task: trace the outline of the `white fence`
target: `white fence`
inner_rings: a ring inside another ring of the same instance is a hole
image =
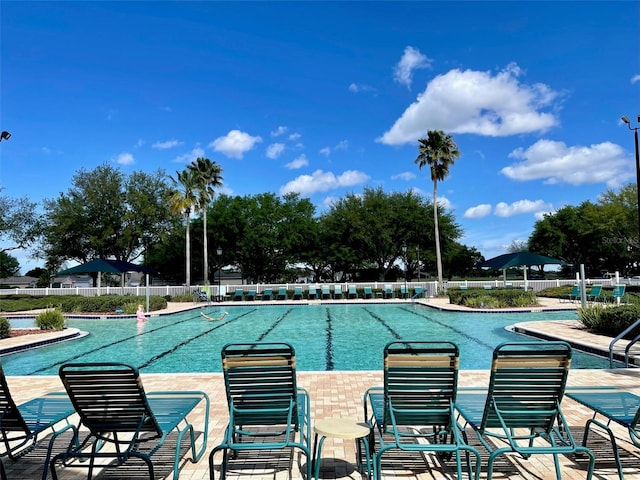
[[[370,286],[374,291],[381,290],[388,286],[397,291],[405,285],[410,293],[417,287],[422,288],[425,296],[432,297],[437,295],[437,282],[381,282],[310,284],[226,284],[221,286],[226,289],[227,295],[234,293],[236,289],[241,289],[245,292],[252,290],[259,294],[267,288],[276,291],[283,286],[292,291],[296,287],[302,287],[304,293],[308,288],[329,285],[332,290],[337,285],[341,286],[343,292],[347,292],[350,285],[355,285],[359,290]],[[146,296],[148,287],[143,286],[131,287],[108,287],[97,288],[78,287],[68,288],[22,288],[0,289],[0,295],[22,294],[43,296],[52,295],[78,295],[85,296],[108,295],[125,295]],[[445,282],[445,289],[456,288],[465,285],[470,288],[482,288],[489,285],[493,288],[524,288],[526,283],[522,280],[509,280],[505,282],[501,279],[478,281],[469,280]],[[173,296],[185,294],[190,295],[205,288],[201,285],[193,285],[189,288],[184,286],[148,286],[149,295],[158,296]],[[577,284],[576,280],[527,280],[527,289],[536,292],[546,288]],[[611,279],[586,279],[587,284],[597,283],[606,286],[613,286],[616,282]],[[218,285],[209,285],[210,295],[219,296]],[[622,279],[621,283],[629,283]]]

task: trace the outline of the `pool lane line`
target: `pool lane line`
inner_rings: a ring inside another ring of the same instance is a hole
[[[431,322],[441,326],[446,329],[450,330],[463,337],[486,348],[492,352],[495,348],[494,346],[487,343],[479,340],[475,337],[466,333],[459,329],[453,327],[443,322],[436,320],[429,316],[423,315],[414,310],[409,308],[403,307],[402,310],[420,317],[425,319]]]
[[[384,326],[395,339],[399,341],[404,341],[401,335],[386,322],[383,318],[369,310],[368,308],[363,308],[369,315],[375,319]],[[402,342],[409,348],[410,344],[406,342]]]
[[[30,373],[25,374],[26,376],[33,375],[57,366],[64,364],[82,357],[82,356],[90,354],[101,350],[139,337],[148,334],[186,322],[197,318],[197,316],[192,316],[180,321],[157,327],[144,332],[138,332],[134,335],[129,336],[94,348],[72,356],[64,360],[59,361],[40,368]]]
[[[139,371],[147,367],[169,354],[174,352],[195,340],[207,335],[214,331],[238,320],[258,310],[255,308],[227,321],[217,321],[215,326],[188,339],[177,344],[170,349],[163,352],[152,357],[148,360],[137,367]]]
[[[261,341],[279,325],[291,312],[293,308],[290,308],[279,318],[266,330],[260,335],[258,337],[256,341]]]
[[[327,307],[326,312],[326,336],[325,359],[325,371],[333,371],[335,366],[334,365],[333,338],[332,319],[331,314],[329,309]]]

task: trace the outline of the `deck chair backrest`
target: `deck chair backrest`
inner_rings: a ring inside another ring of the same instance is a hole
[[[449,425],[452,404],[456,397],[459,362],[459,351],[457,346],[450,342],[391,342],[384,348],[384,365],[385,427],[389,425],[390,419],[389,405],[393,406],[396,425]]]
[[[30,431],[27,425],[11,395],[4,372],[0,364],[0,430],[3,432],[23,432],[27,435]]]
[[[221,352],[226,393],[229,406],[233,405],[237,409],[235,413],[235,423],[241,425],[277,425],[298,422],[297,405],[296,363],[294,348],[287,343],[236,343],[224,345]],[[288,419],[289,409],[293,404],[292,419]]]
[[[84,425],[97,437],[120,432],[152,432],[159,436],[163,433],[151,412],[137,369],[125,364],[115,363],[77,363],[60,366],[59,375],[75,409]]]
[[[613,290],[612,295],[614,297],[623,297],[625,293],[625,285],[615,285]]]
[[[536,428],[548,432],[553,426],[558,414],[558,407],[563,397],[571,361],[571,346],[564,342],[524,342],[499,345],[494,351],[489,388],[481,429],[503,427],[500,417],[507,428]]]

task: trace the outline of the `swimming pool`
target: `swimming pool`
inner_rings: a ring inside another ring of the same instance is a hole
[[[7,375],[56,375],[60,365],[67,362],[114,361],[126,362],[147,373],[200,372],[221,372],[220,349],[228,342],[281,341],[290,342],[296,350],[299,370],[308,371],[351,370],[378,370],[382,368],[382,353],[385,343],[396,340],[451,340],[459,345],[462,369],[489,369],[493,347],[504,341],[519,341],[529,338],[505,330],[505,326],[527,321],[577,318],[573,312],[517,313],[468,313],[444,312],[416,304],[372,304],[306,305],[263,305],[207,307],[170,315],[153,317],[143,324],[132,318],[111,318],[106,320],[68,319],[68,326],[91,332],[87,337],[3,357],[2,364]],[[574,351],[573,368],[608,368],[608,360]],[[207,321],[200,312],[216,317],[226,310],[229,314],[219,321]]]

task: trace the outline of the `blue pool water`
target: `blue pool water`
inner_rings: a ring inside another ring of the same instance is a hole
[[[382,353],[385,343],[396,340],[452,340],[461,348],[461,369],[486,369],[490,367],[492,351],[497,344],[507,341],[522,341],[528,338],[505,330],[505,326],[527,321],[577,318],[574,312],[492,314],[443,312],[415,304],[343,304],[339,305],[273,305],[206,307],[172,315],[153,317],[141,326],[135,318],[116,318],[101,320],[68,319],[68,325],[91,333],[84,338],[2,357],[2,365],[7,375],[56,375],[60,364],[68,362],[118,361],[128,363],[147,373],[200,372],[221,372],[220,349],[228,342],[282,341],[291,343],[296,350],[299,370],[308,371],[347,370],[378,370],[382,368]],[[574,351],[573,368],[608,368],[608,360]],[[200,313],[216,317],[226,310],[229,314],[219,321],[207,321]]]

